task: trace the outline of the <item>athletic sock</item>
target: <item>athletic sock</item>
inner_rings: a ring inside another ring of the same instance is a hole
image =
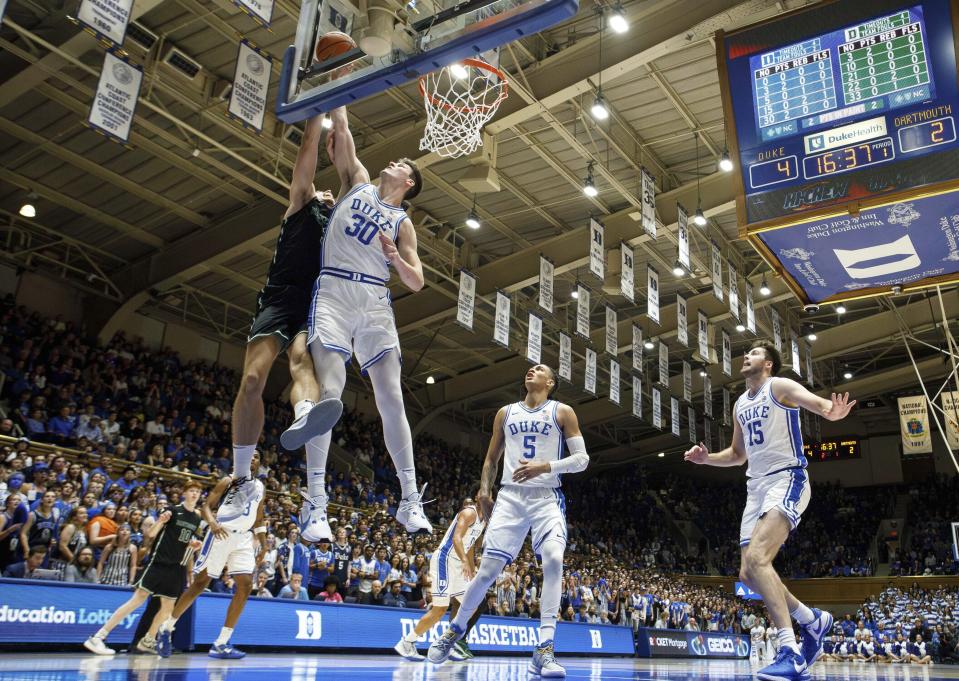
[[[102,626],[94,635],[93,637],[103,640],[107,639],[108,633]]]
[[[809,607],[802,603],[800,603],[795,610],[790,613],[793,619],[795,619],[797,623],[804,627],[813,623],[816,619],[815,615]]]
[[[160,631],[173,631],[176,623],[176,619],[172,617],[168,617],[160,626]]]
[[[233,474],[235,478],[251,477],[251,464],[255,454],[256,448],[256,444],[246,445],[241,445],[233,444]]]
[[[411,643],[415,643],[418,638],[414,630],[412,630],[406,634],[403,639],[406,642]]]
[[[794,652],[799,653],[799,648],[795,638],[795,635],[791,627],[787,627],[778,630],[777,636],[780,644],[780,648],[784,647],[788,647]]]
[[[294,406],[294,419],[297,420],[309,412],[316,403],[311,400],[304,399],[298,402]]]
[[[554,640],[556,626],[555,621],[551,623],[545,623],[540,625],[540,646],[544,645],[548,642]]]
[[[332,437],[331,432],[315,437],[308,441],[305,446],[307,457],[307,487],[309,496],[314,499],[320,496],[325,496],[325,478],[328,453]]]
[[[415,468],[412,467],[408,468],[398,469],[397,477],[398,477],[401,487],[401,496],[404,500],[411,495],[417,493]]]
[[[215,640],[214,645],[218,646],[222,646],[227,644],[233,632],[233,628],[224,626],[221,630],[219,637]]]

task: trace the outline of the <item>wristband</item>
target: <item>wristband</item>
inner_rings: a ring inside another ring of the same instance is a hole
[[[259,527],[255,527],[253,531],[255,535],[258,535],[265,534],[267,530],[265,526],[257,526]]]

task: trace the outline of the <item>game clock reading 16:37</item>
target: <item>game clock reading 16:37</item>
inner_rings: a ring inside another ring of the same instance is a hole
[[[861,457],[859,440],[854,438],[840,438],[838,439],[826,439],[819,442],[804,443],[804,451],[807,458],[812,461],[825,461],[847,459],[856,459]]]

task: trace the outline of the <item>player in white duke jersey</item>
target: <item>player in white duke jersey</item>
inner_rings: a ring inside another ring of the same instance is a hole
[[[475,548],[487,524],[480,516],[472,499],[467,498],[445,533],[435,552],[431,555],[429,572],[432,598],[431,610],[419,620],[416,625],[394,648],[401,656],[411,660],[424,659],[416,650],[416,641],[440,621],[450,605],[451,599],[461,599],[476,572]],[[460,648],[460,655],[465,658],[468,654],[468,650]]]
[[[829,400],[817,396],[793,380],[775,377],[783,365],[778,351],[769,341],[756,341],[745,354],[741,371],[747,388],[734,405],[734,432],[731,446],[718,453],[710,454],[702,442],[686,451],[685,460],[693,463],[727,467],[747,463],[747,499],[740,530],[741,562],[740,579],[763,598],[780,645],[775,661],[757,672],[757,677],[766,681],[807,681],[811,676],[808,668],[821,656],[825,637],[832,631],[833,618],[830,613],[807,607],[786,589],[771,563],[790,534],[797,526],[811,496],[800,429],[799,410],[804,408],[831,421],[837,421],[845,417],[856,402],[847,394],[832,394]],[[802,651],[797,644],[790,616],[802,627]]]
[[[319,273],[310,310],[308,342],[321,392],[321,401],[340,398],[346,382],[346,365],[355,353],[363,373],[369,376],[383,427],[384,442],[393,461],[401,487],[401,499],[395,517],[409,533],[432,533],[432,528],[423,511],[422,490],[417,490],[411,429],[405,414],[401,383],[401,363],[399,343],[388,286],[391,264],[406,287],[415,292],[424,287],[424,274],[417,253],[417,240],[414,227],[401,203],[418,195],[423,182],[414,163],[404,158],[381,171],[379,188],[371,184],[369,173],[357,157],[344,106],[332,111],[333,161],[341,181],[340,192],[324,236]],[[332,537],[326,515],[327,497],[324,486],[326,463],[332,432],[328,432],[313,440],[318,446],[307,449],[307,498],[301,517],[303,539],[309,541]]]
[[[529,672],[548,678],[565,677],[565,669],[555,661],[553,642],[561,596],[563,559],[567,538],[564,498],[560,490],[560,474],[581,472],[588,466],[589,458],[574,409],[550,398],[557,385],[557,377],[552,368],[539,363],[527,372],[525,378],[526,396],[524,400],[503,407],[497,413],[483,468],[477,501],[481,518],[488,521],[480,569],[463,596],[461,607],[446,633],[430,646],[428,657],[431,662],[440,663],[448,659],[457,640],[464,635],[467,623],[502,570],[516,558],[527,535],[531,533],[534,553],[541,559],[543,572],[540,639],[529,665]],[[501,486],[494,505],[492,493],[500,458],[504,458]],[[564,442],[571,455],[563,458]]]
[[[259,454],[255,453],[251,463],[250,478],[254,484],[245,484],[242,476],[232,475],[221,478],[211,491],[200,510],[202,518],[208,524],[208,531],[197,554],[193,569],[194,577],[192,583],[177,601],[170,618],[161,624],[157,641],[157,652],[164,658],[172,653],[172,632],[176,622],[207,587],[212,578],[219,578],[225,567],[235,582],[235,590],[227,611],[224,625],[209,652],[210,657],[235,660],[246,655],[229,644],[229,640],[251,592],[255,574],[267,552],[266,543],[266,522],[264,517],[265,489],[263,483],[255,477],[259,466]]]

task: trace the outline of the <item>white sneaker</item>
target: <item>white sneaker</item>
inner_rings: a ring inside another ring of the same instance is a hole
[[[395,518],[398,523],[402,524],[408,533],[413,534],[422,533],[431,534],[434,530],[423,510],[423,497],[427,485],[425,483],[420,491],[413,493],[401,501],[397,510]]]
[[[96,636],[92,636],[84,641],[83,646],[89,651],[95,654],[104,656],[115,655],[116,651],[106,646],[104,640]]]
[[[136,649],[141,652],[154,655],[158,655],[156,647],[156,639],[145,636],[139,640],[136,645]]]
[[[343,405],[338,398],[328,398],[313,404],[312,408],[298,418],[281,434],[280,443],[288,451],[295,451],[302,447],[313,438],[327,433],[334,427],[342,415]]]
[[[564,668],[556,662],[554,654],[553,641],[547,641],[546,643],[536,648],[528,667],[529,674],[538,675],[544,678],[566,678],[566,672]]]
[[[332,533],[327,516],[327,506],[328,498],[325,494],[309,497],[307,489],[301,489],[300,493],[304,500],[301,507],[300,516],[301,521],[300,525],[301,537],[305,542],[315,543],[324,540],[332,541]]]
[[[425,656],[419,654],[414,643],[401,639],[394,647],[394,649],[399,655],[408,660],[423,660]]]

